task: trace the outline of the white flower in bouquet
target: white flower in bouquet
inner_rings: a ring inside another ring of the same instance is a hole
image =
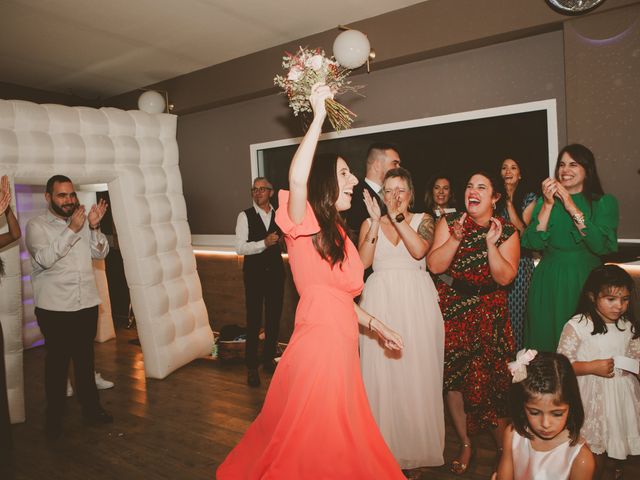
[[[341,66],[334,60],[326,56],[323,50],[319,49],[311,50],[300,47],[296,54],[287,53],[283,58],[282,66],[287,72],[286,76],[277,75],[274,79],[274,84],[282,88],[289,99],[289,105],[293,110],[295,117],[302,113],[311,113],[312,109],[309,101],[312,85],[321,82],[329,86],[336,95],[348,92],[358,93],[362,86],[356,86],[346,79],[351,71]],[[326,99],[327,116],[331,124],[337,131],[350,127],[356,114],[333,99]]]
[[[315,71],[319,70],[323,67],[325,58],[323,56],[316,54],[306,60],[305,65],[306,66],[311,68]]]

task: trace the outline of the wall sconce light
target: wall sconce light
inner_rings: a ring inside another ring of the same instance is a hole
[[[150,114],[169,113],[174,109],[174,105],[169,103],[168,92],[166,91],[161,91],[141,89],[145,90],[140,96],[138,100],[138,107],[140,110]]]
[[[339,26],[338,29],[343,30],[336,38],[333,45],[333,54],[339,64],[346,68],[353,69],[359,68],[366,63],[368,74],[370,71],[370,61],[375,58],[375,52],[371,47],[368,37],[363,33],[345,26]]]
[[[547,3],[555,10],[564,15],[578,15],[586,13],[596,8],[604,2],[604,0],[547,0]]]

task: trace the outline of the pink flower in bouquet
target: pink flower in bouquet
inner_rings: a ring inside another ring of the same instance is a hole
[[[297,116],[302,113],[313,113],[309,101],[312,85],[319,83],[326,83],[337,96],[347,92],[358,93],[361,86],[352,85],[347,78],[351,71],[340,65],[333,59],[326,56],[322,49],[309,49],[300,47],[296,54],[288,53],[283,57],[282,66],[286,72],[286,76],[276,75],[274,79],[274,84],[282,88],[289,99],[289,106],[293,109],[293,113]],[[328,119],[336,130],[349,128],[356,114],[332,98],[326,101]]]
[[[300,68],[296,66],[295,66],[290,69],[290,70],[287,76],[287,79],[292,81],[295,82],[299,81],[302,77],[304,73],[304,71]]]

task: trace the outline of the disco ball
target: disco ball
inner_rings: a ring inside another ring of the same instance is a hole
[[[547,0],[547,3],[553,8],[559,12],[566,15],[577,15],[586,13],[596,8],[606,0]]]

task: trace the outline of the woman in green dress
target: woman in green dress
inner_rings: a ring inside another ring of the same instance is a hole
[[[602,263],[601,256],[617,250],[618,203],[613,196],[604,194],[597,173],[593,153],[583,145],[574,144],[564,147],[559,153],[555,171],[555,178],[548,178],[542,182],[542,195],[534,209],[531,222],[524,232],[521,243],[524,248],[543,251],[543,258],[534,271],[528,299],[525,326],[525,347],[544,351],[556,351],[557,344],[564,325],[575,312],[580,292],[591,270]]]

